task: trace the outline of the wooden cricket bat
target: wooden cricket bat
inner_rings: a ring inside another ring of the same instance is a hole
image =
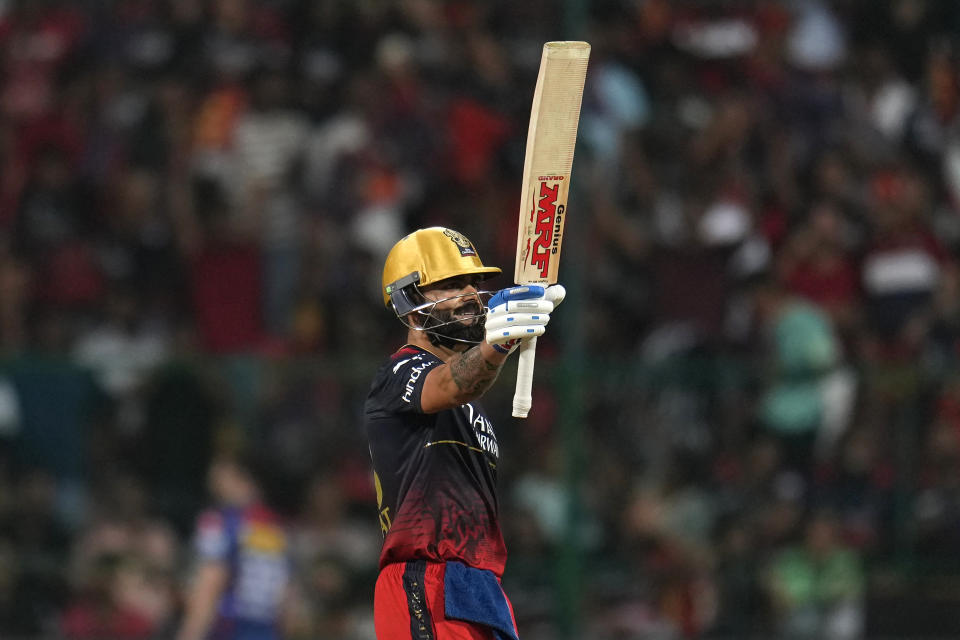
[[[586,71],[591,47],[588,43],[579,41],[559,41],[545,43],[533,99],[525,155],[514,280],[518,285],[537,284],[545,286],[556,282],[570,186],[570,180]],[[518,375],[512,413],[514,417],[527,417],[532,403],[531,392],[535,358],[536,337],[524,340],[519,349]]]

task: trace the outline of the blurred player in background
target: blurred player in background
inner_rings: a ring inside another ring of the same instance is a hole
[[[218,506],[201,514],[198,520],[196,535],[197,564],[192,586],[187,595],[183,619],[176,640],[273,640],[280,637],[279,626],[290,574],[287,535],[277,516],[262,502],[261,491],[251,461],[240,456],[225,454],[214,459],[209,471],[209,488]]]
[[[380,523],[384,536],[374,610],[378,640],[517,639],[512,609],[499,584],[507,556],[500,527],[496,480],[500,453],[493,426],[477,400],[492,386],[509,354],[518,346],[520,337],[541,336],[554,306],[562,300],[563,287],[515,287],[490,295],[479,287],[501,269],[484,266],[473,244],[460,233],[437,226],[412,232],[391,248],[383,271],[383,300],[407,328],[406,345],[390,356],[376,375],[365,405],[365,426],[374,468]]]

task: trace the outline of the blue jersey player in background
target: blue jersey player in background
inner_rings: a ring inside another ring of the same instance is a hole
[[[233,455],[221,455],[214,460],[209,471],[209,488],[218,506],[201,514],[197,522],[195,545],[197,563],[192,583],[184,604],[184,613],[177,640],[274,640],[280,637],[279,627],[290,575],[287,534],[278,516],[263,503],[260,489],[251,466],[244,458]]]

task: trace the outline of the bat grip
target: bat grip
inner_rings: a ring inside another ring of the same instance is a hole
[[[522,341],[518,349],[518,365],[515,394],[513,400],[512,417],[526,418],[532,405],[532,397],[531,393],[535,360],[537,337],[532,337]]]

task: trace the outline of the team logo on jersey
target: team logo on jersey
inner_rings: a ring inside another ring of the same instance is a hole
[[[461,256],[476,256],[477,252],[469,240],[462,234],[456,231],[450,229],[446,229],[442,232],[453,241],[457,246],[460,252]]]

